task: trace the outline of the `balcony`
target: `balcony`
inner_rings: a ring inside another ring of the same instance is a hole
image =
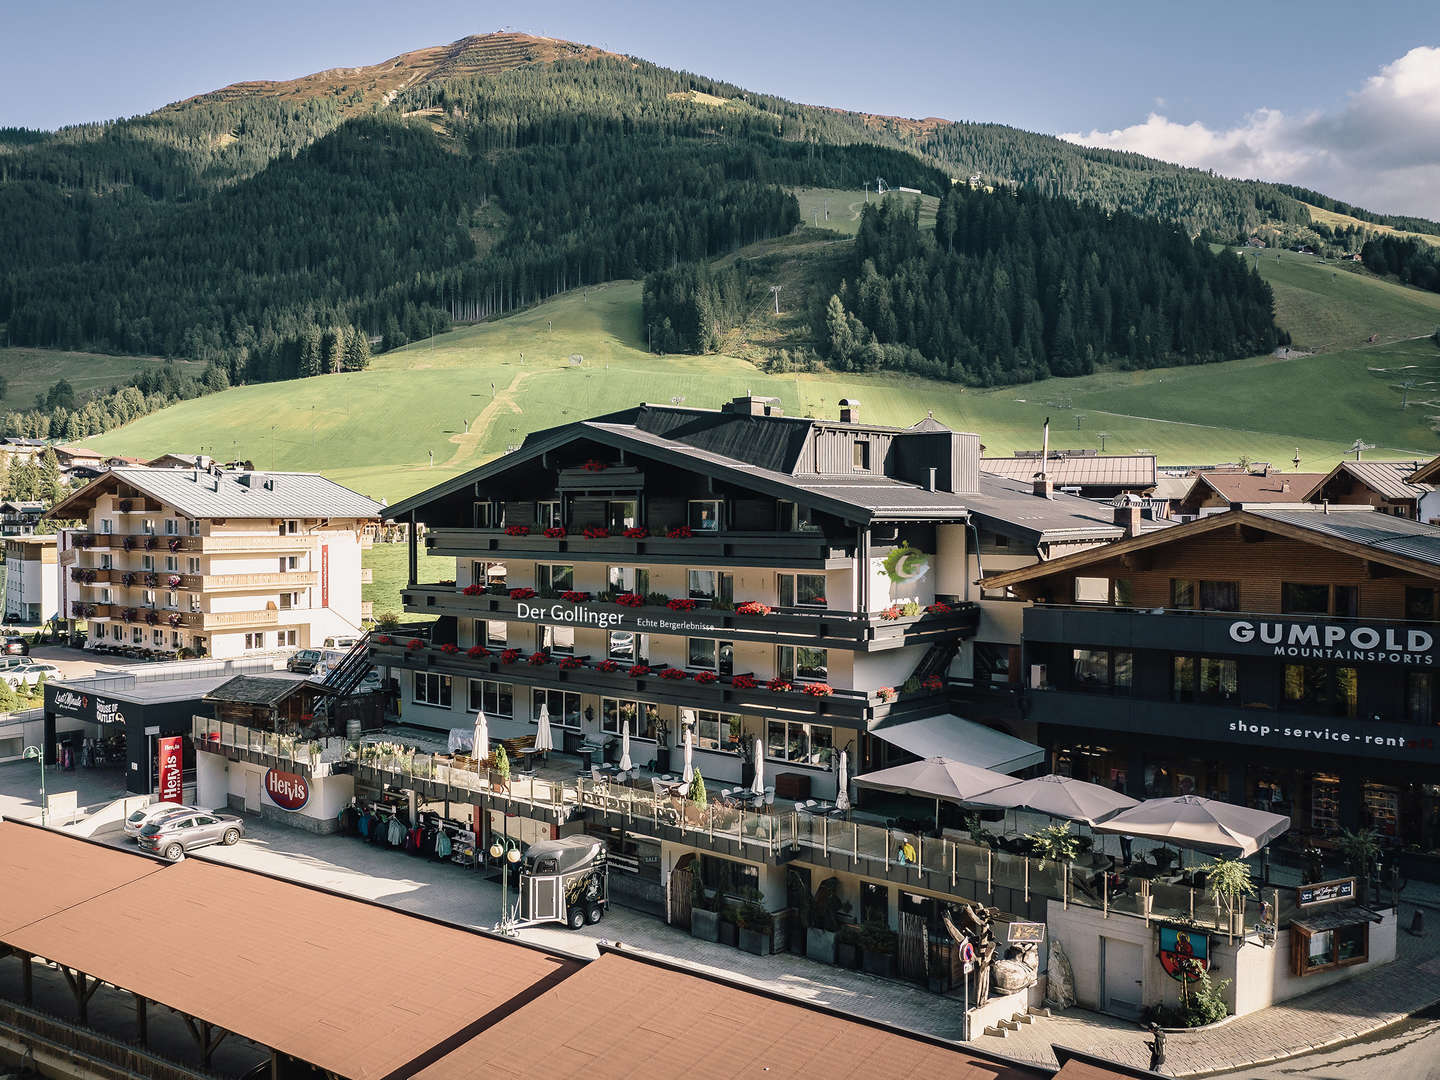
[[[784,644],[789,640],[806,645],[870,652],[924,644],[946,636],[972,637],[979,623],[978,604],[955,601],[945,604],[950,610],[886,619],[875,613],[866,614],[825,608],[775,608],[767,615],[748,615],[702,606],[680,612],[659,604],[629,607],[597,599],[577,604],[555,599],[514,600],[506,593],[465,594],[452,585],[426,584],[410,586],[401,597],[406,611],[419,614],[534,622],[658,634],[672,633],[696,637]]]
[[[476,559],[503,557],[548,561],[563,557],[579,561],[732,566],[772,566],[811,570],[847,567],[851,561],[851,548],[833,543],[819,534],[800,534],[792,532],[751,532],[697,533],[684,539],[653,535],[634,539],[617,536],[591,539],[577,533],[555,538],[545,537],[538,528],[529,535],[513,536],[502,530],[439,528],[428,531],[424,542],[432,555]]]
[[[798,681],[788,691],[770,691],[764,678],[755,677],[756,687],[735,686],[730,675],[711,682],[697,682],[690,671],[685,679],[660,677],[663,665],[656,665],[644,676],[630,677],[627,663],[620,663],[615,671],[599,671],[595,661],[582,661],[583,667],[563,668],[558,653],[548,664],[532,665],[524,655],[511,664],[502,663],[498,652],[472,658],[465,650],[450,651],[424,643],[410,648],[410,638],[394,640],[371,639],[375,664],[473,678],[486,678],[519,685],[569,689],[582,693],[766,717],[807,720],[860,730],[885,717],[897,720],[927,715],[948,709],[948,698],[942,693],[916,693],[890,703],[867,691],[832,688],[829,694],[808,694]]]
[[[202,631],[257,627],[272,627],[279,624],[281,612],[269,610],[218,613],[182,611],[116,603],[104,604],[87,604],[77,602],[72,605],[72,617],[101,621],[113,621],[166,628],[181,628]],[[157,621],[151,622],[147,617],[153,613]]]
[[[78,548],[174,553],[234,553],[307,551],[312,546],[310,538],[302,534],[286,535],[255,535],[233,534],[202,536],[176,536],[149,534],[90,533],[75,534],[75,543]]]
[[[270,573],[204,575],[182,574],[180,588],[189,591],[206,593],[227,591],[236,592],[256,591],[283,592],[318,585],[319,575],[313,571],[287,571]],[[169,576],[162,574],[162,580]]]

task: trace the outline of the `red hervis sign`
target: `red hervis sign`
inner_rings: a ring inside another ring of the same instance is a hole
[[[266,794],[275,805],[286,811],[297,812],[304,808],[308,801],[310,793],[308,784],[304,777],[298,774],[272,769],[265,774],[263,788]]]
[[[157,771],[158,782],[157,791],[160,801],[182,802],[183,736],[160,737],[157,741],[158,752]]]

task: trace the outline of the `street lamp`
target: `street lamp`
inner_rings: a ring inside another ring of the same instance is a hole
[[[33,745],[24,748],[22,756],[25,759],[35,759],[40,763],[41,825],[48,825],[48,801],[46,792],[45,765],[43,752],[40,747]]]
[[[502,860],[502,898],[501,917],[495,929],[508,933],[513,933],[514,929],[508,902],[508,879],[510,866],[520,861],[521,853],[519,846],[512,840],[506,839],[503,845],[500,840],[495,840],[489,848],[489,854],[493,859]]]

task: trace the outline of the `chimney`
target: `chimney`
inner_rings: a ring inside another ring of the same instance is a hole
[[[1121,494],[1112,501],[1114,524],[1123,529],[1125,537],[1132,537],[1139,534],[1143,517],[1143,502],[1134,494]]]
[[[936,491],[937,483],[937,467],[931,465],[928,469],[928,477],[926,490],[932,492]]]
[[[1289,493],[1291,489],[1290,481],[1287,479],[1281,481],[1280,490],[1283,493]]]
[[[1041,464],[1041,469],[1034,482],[1033,492],[1037,496],[1048,499],[1053,499],[1053,484],[1048,476],[1048,448],[1049,418],[1046,416],[1043,427]]]
[[[839,401],[840,413],[840,423],[860,423],[859,409],[860,403],[856,399],[844,398]]]

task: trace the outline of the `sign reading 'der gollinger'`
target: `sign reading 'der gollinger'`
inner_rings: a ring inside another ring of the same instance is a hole
[[[602,629],[626,629],[663,632],[701,631],[713,629],[712,625],[694,620],[687,620],[682,617],[630,616],[620,612],[598,611],[581,605],[557,604],[548,606],[520,601],[516,603],[516,618],[544,623],[574,624]]]
[[[1273,656],[1361,662],[1432,666],[1434,639],[1431,633],[1417,629],[1310,622],[1239,620],[1230,623],[1228,634],[1235,644],[1252,646]]]

